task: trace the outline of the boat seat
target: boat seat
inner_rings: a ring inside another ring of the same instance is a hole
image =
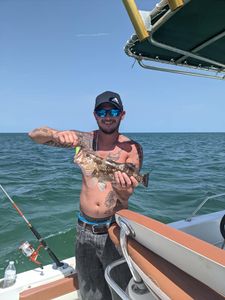
[[[63,295],[69,294],[73,292],[78,290],[78,287],[77,274],[74,274],[67,277],[36,287],[28,289],[27,290],[20,293],[20,295],[19,300],[50,300],[59,297]]]
[[[177,300],[188,300],[192,299],[199,300],[210,300],[215,299],[220,300],[225,299],[225,297],[219,294],[201,282],[186,273],[171,263],[161,257],[155,253],[145,247],[132,238],[128,237],[128,254],[132,259],[147,276],[149,278],[167,295],[172,299]],[[109,229],[109,233],[110,237],[117,247],[119,244],[119,236],[120,228],[117,224],[113,224]]]

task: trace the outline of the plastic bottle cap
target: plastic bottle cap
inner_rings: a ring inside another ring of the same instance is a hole
[[[14,264],[14,261],[10,261],[9,264]]]

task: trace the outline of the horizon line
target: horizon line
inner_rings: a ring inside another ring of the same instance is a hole
[[[163,133],[161,134],[168,133],[172,133],[170,134],[177,133],[225,133],[225,131],[125,131],[120,133],[123,133],[121,134],[138,133],[142,134],[145,133]],[[28,134],[29,132],[29,131],[27,132],[0,132],[0,134]],[[85,130],[84,132],[86,132]]]

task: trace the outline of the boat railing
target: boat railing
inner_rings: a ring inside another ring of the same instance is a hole
[[[134,237],[135,235],[135,234],[131,226],[125,220],[121,220],[121,218],[119,218],[120,232],[120,242],[121,248],[124,258],[125,258],[131,273],[136,283],[142,283],[142,280],[140,276],[136,270],[133,266],[128,253],[127,248],[127,237],[129,236]]]
[[[127,240],[128,236],[133,238],[135,237],[135,233],[133,229],[127,221],[119,217],[118,221],[120,228],[120,239],[119,237],[121,249],[124,257],[124,258],[118,260],[113,262],[109,265],[107,267],[105,271],[105,278],[108,284],[112,290],[116,292],[116,293],[121,299],[126,300],[130,299],[126,292],[122,290],[119,286],[114,280],[111,275],[111,270],[126,262],[131,273],[133,280],[133,285],[132,289],[136,291],[134,292],[139,295],[149,294],[149,292],[142,279],[138,272],[135,268],[132,263],[132,261],[128,253],[128,249]]]
[[[126,261],[124,258],[118,259],[120,260],[115,261],[109,265],[107,267],[105,271],[105,278],[109,286],[112,290],[116,292],[116,293],[121,299],[126,300],[130,300],[130,299],[126,292],[121,288],[119,286],[116,282],[112,279],[111,272],[114,268],[119,266],[120,265],[127,262]]]
[[[205,204],[207,201],[213,199],[218,198],[224,196],[225,196],[225,193],[220,193],[222,194],[212,195],[214,196],[209,196],[202,201],[194,211],[191,215],[190,217],[186,218],[186,221],[190,222],[192,219],[197,213]]]

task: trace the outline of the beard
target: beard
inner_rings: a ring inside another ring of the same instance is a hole
[[[121,120],[117,121],[113,121],[115,122],[113,123],[109,126],[105,125],[104,121],[103,120],[99,122],[97,122],[98,124],[99,129],[104,133],[106,134],[110,134],[108,135],[115,133],[113,132],[118,132],[118,131],[120,124]]]

